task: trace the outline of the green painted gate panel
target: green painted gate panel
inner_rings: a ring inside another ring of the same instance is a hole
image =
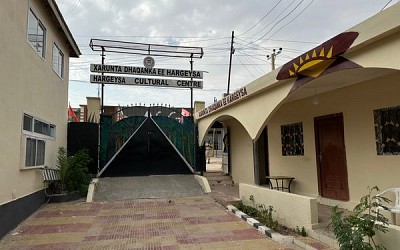
[[[105,165],[118,151],[130,137],[139,127],[145,121],[146,117],[142,116],[132,116],[121,120],[113,124],[113,116],[101,116],[100,123],[100,128],[101,134],[100,139],[101,143],[100,152],[100,164],[102,169]]]
[[[153,116],[152,118],[172,143],[191,166],[194,166],[195,161],[194,154],[194,125],[192,117],[184,117],[183,121],[182,123],[175,119],[171,119],[167,117],[163,116]]]

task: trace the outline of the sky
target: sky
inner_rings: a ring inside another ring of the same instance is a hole
[[[234,38],[230,86],[230,93],[266,74],[271,71],[271,61],[266,56],[273,54],[273,49],[282,50],[276,57],[276,68],[362,21],[399,2],[394,0],[273,0],[107,0],[56,0],[57,3],[82,54],[79,58],[70,58],[69,81],[69,101],[71,106],[75,108],[82,104],[86,104],[86,97],[100,97],[99,85],[90,83],[90,64],[101,64],[100,52],[92,51],[89,45],[91,39],[103,39],[139,43],[145,43],[165,45],[202,47],[205,53],[201,59],[195,58],[193,64],[194,70],[204,71],[203,89],[193,89],[193,101],[204,101],[207,106],[214,102],[214,98],[219,99],[227,92],[231,39],[232,30],[235,34]],[[189,89],[114,85],[106,84],[104,90],[104,105],[169,105],[173,107],[190,107],[191,93]],[[128,55],[106,52],[105,64],[143,67],[144,55]],[[190,70],[190,63],[188,58],[155,57],[155,68],[177,69]]]

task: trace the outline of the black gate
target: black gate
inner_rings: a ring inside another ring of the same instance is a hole
[[[87,149],[90,157],[92,160],[88,166],[90,174],[97,174],[98,170],[98,146],[99,124],[95,123],[81,122],[69,122],[68,125],[67,148],[69,154],[73,155],[79,151],[83,149]]]
[[[101,116],[101,146],[100,155],[101,171],[99,175],[104,176],[124,176],[174,174],[188,174],[193,172],[193,167],[195,162],[194,153],[194,125],[191,117],[181,117],[180,109],[157,106],[150,107],[137,106],[122,108],[118,113],[113,116]]]

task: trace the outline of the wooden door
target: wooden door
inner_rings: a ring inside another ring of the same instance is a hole
[[[343,114],[332,115],[314,118],[316,145],[317,166],[319,189],[319,194],[323,197],[339,200],[348,201],[349,199],[348,179],[344,139],[343,118]]]

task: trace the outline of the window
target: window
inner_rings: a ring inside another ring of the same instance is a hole
[[[25,165],[26,167],[39,166],[44,165],[45,153],[45,141],[43,140],[28,137],[26,140],[26,146]]]
[[[304,155],[304,151],[303,132],[302,123],[293,123],[295,124],[282,125],[281,128],[281,135],[282,151],[282,155],[285,156]]]
[[[26,114],[24,114],[23,123],[23,129],[24,131],[31,132],[30,134],[38,134],[55,138],[55,130],[56,126],[52,124],[44,122]]]
[[[30,115],[24,114],[23,119],[23,131],[25,143],[25,167],[29,167],[40,166],[44,165],[45,157],[45,152],[46,140],[50,139],[55,138],[56,126],[52,124],[42,121]]]
[[[374,120],[376,143],[377,155],[400,155],[400,106],[396,107],[392,107],[374,110]]]
[[[31,45],[39,55],[43,58],[45,57],[45,50],[46,30],[41,22],[36,16],[33,12],[32,9],[29,9],[28,20],[28,40]]]
[[[57,74],[59,76],[62,78],[63,78],[64,72],[64,55],[62,52],[56,44],[53,44],[53,69]]]

